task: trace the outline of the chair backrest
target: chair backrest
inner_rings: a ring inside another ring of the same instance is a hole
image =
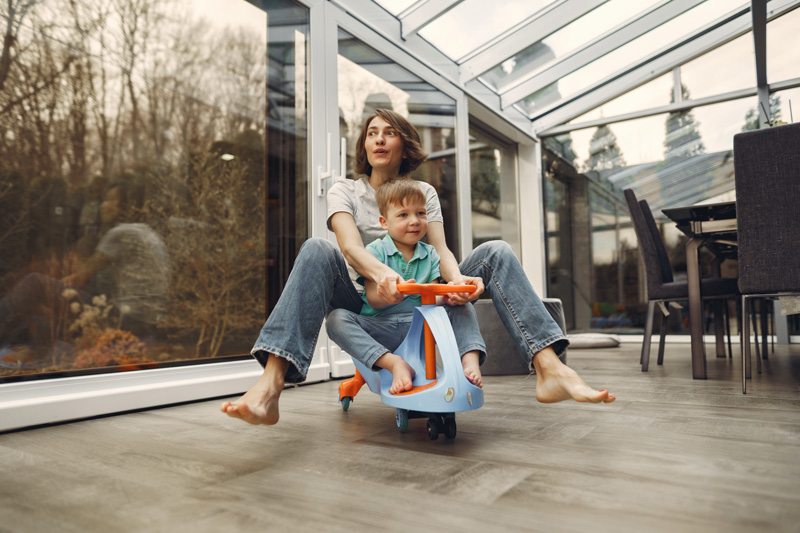
[[[663,284],[663,278],[662,269],[655,241],[644,216],[640,205],[632,189],[625,189],[624,193],[629,209],[634,228],[640,247],[641,256],[644,263],[647,289],[649,298],[658,298],[659,290]]]
[[[640,200],[639,203],[644,220],[651,235],[655,246],[658,258],[661,275],[661,282],[664,283],[672,282],[674,279],[671,265],[668,253],[664,244],[663,239],[648,204],[646,200]]]
[[[734,135],[734,153],[739,269],[739,288],[742,293],[749,294],[800,291],[800,123],[769,128]]]

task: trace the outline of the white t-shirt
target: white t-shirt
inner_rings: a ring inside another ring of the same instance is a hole
[[[356,180],[347,179],[336,182],[329,190],[327,196],[327,226],[332,232],[331,219],[334,214],[340,212],[345,212],[352,215],[365,246],[377,239],[381,239],[386,235],[386,231],[380,226],[379,219],[380,214],[375,197],[375,189],[371,186],[366,176]],[[437,193],[433,186],[427,183],[418,181],[426,197],[427,222],[444,222]],[[350,276],[359,292],[363,291],[363,286],[355,282],[358,276],[353,268],[348,265]]]

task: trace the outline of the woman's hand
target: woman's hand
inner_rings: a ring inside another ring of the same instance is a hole
[[[449,293],[445,295],[444,302],[450,305],[462,305],[475,300],[484,292],[485,288],[483,278],[477,277],[462,276],[447,283],[450,285],[468,285],[475,286],[476,290],[472,293]]]

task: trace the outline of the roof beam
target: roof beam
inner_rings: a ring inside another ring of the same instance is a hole
[[[400,19],[402,26],[402,38],[407,39],[457,5],[464,0],[426,0],[417,7],[408,13],[403,13]]]
[[[751,0],[751,7],[756,67],[756,79],[758,87],[762,87],[767,85],[767,72],[766,39],[767,5],[767,0]]]
[[[499,38],[472,57],[461,64],[460,69],[460,82],[464,84],[535,43],[539,41],[596,8],[608,0],[568,0],[562,2],[543,14],[536,14],[531,17]]]
[[[648,12],[628,21],[616,29],[609,32],[569,55],[551,67],[537,74],[518,81],[516,86],[501,91],[501,105],[505,108],[533,93],[537,90],[550,84],[575,71],[608,53],[633,40],[702,3],[704,0],[674,0],[662,4]]]
[[[638,67],[627,71],[618,77],[601,81],[588,88],[584,93],[563,105],[534,118],[532,128],[536,133],[551,129],[587,112],[667,72],[676,67],[740,36],[751,30],[751,22],[749,13],[742,14],[722,25],[702,28],[695,35],[688,37],[683,45],[670,49],[665,53],[656,53],[648,60],[643,61]],[[800,0],[772,0],[768,5],[767,20],[772,20],[792,10],[800,4]]]

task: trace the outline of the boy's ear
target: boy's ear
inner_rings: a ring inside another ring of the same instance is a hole
[[[386,218],[382,215],[380,215],[379,218],[379,222],[383,230],[388,230],[388,224]]]

